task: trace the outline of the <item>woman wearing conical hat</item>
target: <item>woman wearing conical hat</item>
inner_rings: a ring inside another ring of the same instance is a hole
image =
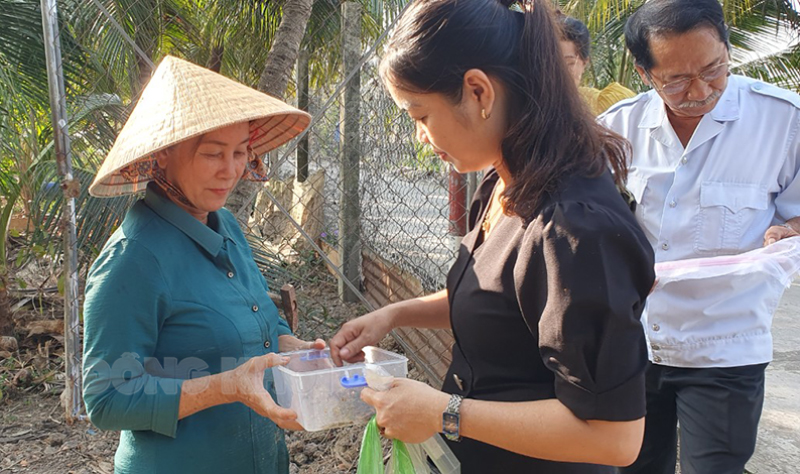
[[[100,428],[122,431],[115,459],[115,473],[288,473],[288,456],[282,429],[300,429],[294,412],[279,407],[273,402],[274,386],[268,368],[284,361],[274,352],[324,347],[324,341],[306,342],[295,338],[268,296],[267,285],[253,259],[248,244],[233,215],[222,207],[239,179],[260,180],[266,179],[258,155],[279,146],[305,130],[310,116],[280,101],[183,60],[167,57],[159,66],[89,189],[94,196],[115,196],[144,191],[144,198],[134,205],[89,270],[84,308],[84,396],[90,420]]]

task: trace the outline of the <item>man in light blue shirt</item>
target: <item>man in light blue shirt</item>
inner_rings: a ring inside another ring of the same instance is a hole
[[[656,262],[742,253],[798,233],[800,210],[800,95],[752,79],[730,75],[728,32],[718,0],[653,0],[644,4],[627,22],[625,34],[640,76],[653,90],[615,105],[598,120],[630,141],[634,150],[627,186],[638,202],[636,215],[656,253]],[[731,290],[731,296],[754,302],[728,314],[716,314],[681,295],[659,290],[652,294],[642,319],[648,340],[651,364],[647,376],[648,409],[644,444],[637,463],[622,472],[650,474],[674,473],[676,458],[676,426],[680,421],[682,474],[741,474],[754,449],[764,392],[764,370],[772,357],[771,318],[776,304],[765,294],[740,295]]]

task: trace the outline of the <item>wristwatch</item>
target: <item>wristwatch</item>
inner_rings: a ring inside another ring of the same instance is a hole
[[[461,440],[460,431],[460,409],[463,397],[453,394],[449,401],[446,409],[442,415],[442,429],[443,433],[447,439],[456,442]]]

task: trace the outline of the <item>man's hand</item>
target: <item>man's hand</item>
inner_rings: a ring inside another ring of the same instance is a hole
[[[764,238],[764,246],[770,245],[782,239],[796,236],[800,235],[797,231],[788,224],[773,226],[769,227],[765,233]]]

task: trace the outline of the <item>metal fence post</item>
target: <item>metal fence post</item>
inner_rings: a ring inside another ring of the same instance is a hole
[[[78,269],[76,223],[76,207],[75,198],[79,195],[80,185],[73,175],[70,151],[70,142],[67,124],[66,97],[62,65],[56,0],[41,0],[46,61],[56,159],[64,198],[64,220],[62,227],[65,246],[64,272],[65,310],[65,390],[63,399],[67,422],[71,423],[81,418],[83,410],[81,383],[80,326],[78,307]]]
[[[450,232],[454,239],[454,249],[457,254],[461,241],[467,230],[467,177],[451,167],[448,174],[449,206]]]
[[[478,183],[478,179],[477,172],[472,172],[467,174],[467,190],[466,201],[468,207],[477,189]]]
[[[361,266],[360,191],[359,187],[360,177],[360,73],[355,73],[345,87],[341,115],[341,138],[340,169],[342,184],[340,195],[339,232],[339,248],[343,275],[357,288],[361,288]],[[342,22],[343,76],[347,78],[347,73],[359,67],[361,56],[360,33],[360,22],[361,18],[360,3],[347,2],[342,5],[343,18]],[[356,302],[361,301],[344,282],[340,280],[338,286],[339,297],[346,302]]]

